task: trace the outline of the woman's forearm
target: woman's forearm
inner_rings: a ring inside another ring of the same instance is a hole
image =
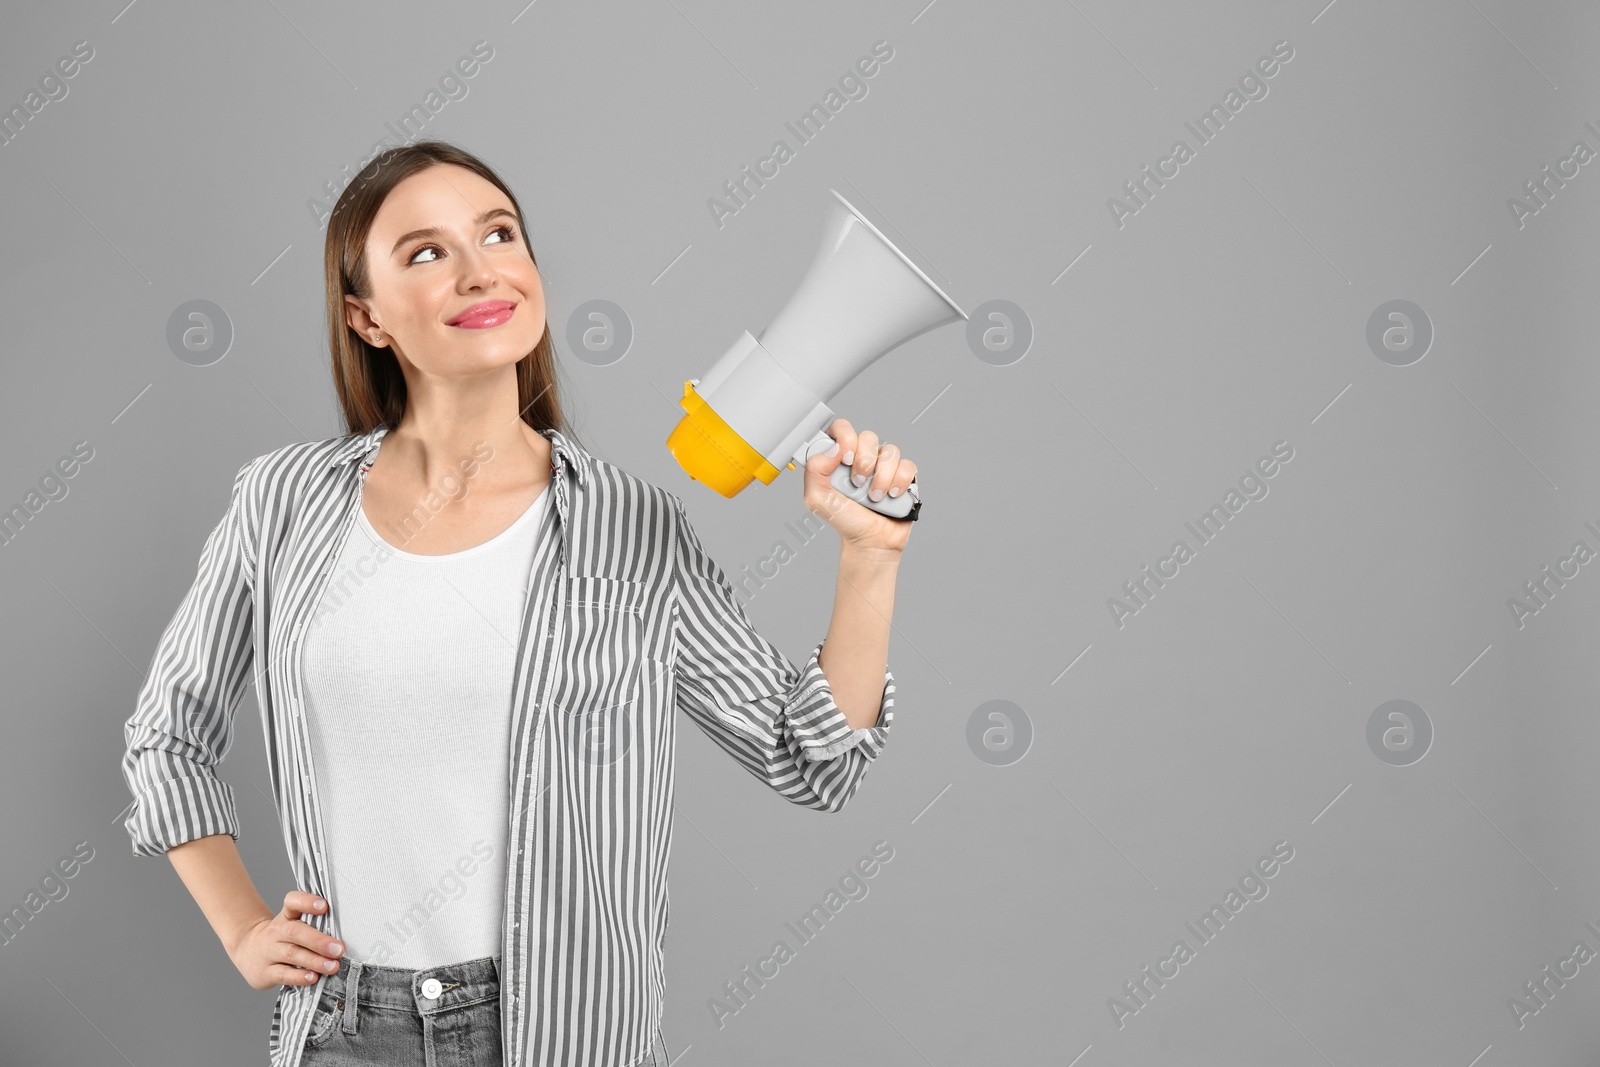
[[[224,947],[232,955],[239,938],[245,930],[263,920],[271,919],[274,913],[266,904],[249,877],[232,835],[224,833],[202,837],[171,848],[166,853],[177,873],[210,923]]]
[[[832,619],[818,663],[826,675],[836,703],[854,730],[876,726],[883,690],[900,553],[892,550],[861,550],[842,544]]]

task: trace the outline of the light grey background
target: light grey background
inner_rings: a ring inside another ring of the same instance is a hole
[[[925,505],[902,566],[890,659],[899,690],[893,739],[847,811],[826,819],[765,791],[693,729],[682,733],[665,1032],[678,1064],[1592,1064],[1600,1044],[1600,964],[1587,964],[1520,1029],[1507,1001],[1600,927],[1595,649],[1600,565],[1588,564],[1520,629],[1507,602],[1600,524],[1593,343],[1600,163],[1588,164],[1520,229],[1505,202],[1582,140],[1600,150],[1595,7],[1487,0],[1405,3],[812,3],[780,7],[699,0],[377,5],[113,3],[14,12],[0,38],[0,107],[10,109],[81,39],[95,56],[1,153],[6,244],[0,506],[16,505],[78,440],[95,456],[0,554],[6,612],[2,911],[19,905],[81,841],[94,856],[0,953],[0,1060],[27,1065],[264,1063],[273,993],[246,987],[166,860],[134,859],[122,828],[121,725],[240,464],[286,442],[341,434],[325,350],[320,228],[308,204],[481,39],[495,54],[424,130],[484,155],[520,195],[542,271],[569,404],[589,448],[676,493],[730,574],[769,556],[804,510],[795,473],[726,501],[688,480],[665,449],[682,383],[780,307],[814,253],[830,186],[868,212],[969,311],[995,299],[1022,307],[1035,334],[1025,358],[993,367],[953,325],[913,341],[863,372],[835,407],[918,462]],[[770,145],[880,39],[895,49],[868,87],[720,230],[705,201]],[[749,605],[758,626],[796,658],[826,631],[837,550],[832,533],[802,549]],[[268,798],[255,696],[247,692],[224,773],[241,802],[243,855],[269,904],[293,887]],[[1281,40],[1295,53],[1233,121],[1120,229],[1106,205]],[[1295,453],[1212,542],[1120,629],[1106,605],[1281,440]],[[881,839],[895,858],[720,1030],[707,1006]],[[593,298],[625,308],[636,335],[626,358],[600,368],[568,350],[567,315]],[[236,334],[224,359],[191,367],[165,341],[172,310],[198,298],[223,308]],[[1435,331],[1424,359],[1392,367],[1367,346],[1368,316],[1395,298],[1420,305]],[[1435,731],[1425,759],[1393,767],[1368,748],[1367,720],[1390,699],[1414,701]],[[969,720],[989,701],[1011,701],[1034,732],[1024,760],[994,767],[968,746]],[[1209,945],[1186,930],[1279,840],[1295,854]],[[1107,1003],[1182,938],[1196,956],[1119,1028]]]

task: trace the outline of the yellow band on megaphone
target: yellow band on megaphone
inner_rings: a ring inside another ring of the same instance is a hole
[[[781,473],[727,424],[695,390],[692,379],[685,381],[680,404],[687,413],[667,438],[667,447],[690,477],[707,485],[725,497],[731,498],[756,478],[768,485]]]

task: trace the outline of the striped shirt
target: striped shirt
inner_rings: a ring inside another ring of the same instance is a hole
[[[841,810],[886,742],[892,718],[893,676],[887,670],[876,726],[853,730],[835,703],[815,646],[801,668],[755,630],[728,580],[691,527],[680,498],[588,453],[551,428],[551,506],[543,514],[516,646],[510,725],[509,807],[501,946],[503,1044],[507,1067],[625,1067],[648,1056],[662,1018],[677,708],[741,765],[790,802],[821,811]],[[298,889],[329,897],[326,825],[310,760],[301,658],[306,632],[346,536],[357,518],[366,473],[388,426],[370,432],[285,446],[246,463],[235,476],[229,508],[203,544],[196,578],[162,633],[126,729],[122,770],[134,801],[125,823],[135,855],[153,856],[200,836],[239,832],[233,792],[215,773],[231,745],[234,711],[251,677],[264,723],[269,780]],[[280,986],[268,1036],[271,1067],[297,1067],[322,984]],[[339,915],[303,919],[327,935],[339,938]]]

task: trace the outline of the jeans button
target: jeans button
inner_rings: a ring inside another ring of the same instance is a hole
[[[435,978],[429,978],[424,981],[421,986],[421,992],[423,997],[430,1000],[437,999],[440,995],[442,991],[442,984]]]

